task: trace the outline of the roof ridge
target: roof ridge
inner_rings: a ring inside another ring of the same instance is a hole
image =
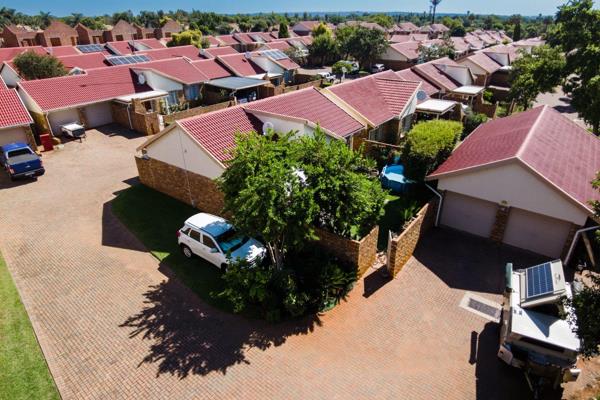
[[[540,121],[548,106],[546,105],[541,106],[542,109],[533,124],[530,128],[524,140],[521,144],[515,155],[518,159],[522,160],[521,156],[525,150],[531,139],[531,138],[535,133],[536,129],[538,126]],[[535,108],[530,111],[536,110]]]

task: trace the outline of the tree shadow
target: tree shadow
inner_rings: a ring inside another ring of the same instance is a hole
[[[274,346],[280,346],[291,336],[307,334],[322,324],[318,315],[279,324],[270,324],[264,321],[257,321],[221,312],[208,306],[193,295],[189,289],[175,279],[169,279],[157,285],[151,286],[145,294],[144,307],[140,312],[128,318],[119,326],[131,329],[130,338],[140,337],[151,342],[148,354],[138,364],[157,364],[157,375],[170,374],[183,379],[190,375],[205,375],[215,370],[225,375],[228,368],[238,364],[251,364],[246,354],[253,349],[266,350]]]
[[[93,128],[97,131],[109,137],[118,136],[128,139],[133,139],[138,138],[145,135],[127,128],[115,123],[113,123]]]

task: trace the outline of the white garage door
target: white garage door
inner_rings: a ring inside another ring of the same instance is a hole
[[[99,126],[108,124],[113,122],[110,103],[106,102],[107,103],[101,103],[85,107],[85,113],[87,121],[87,125],[86,128],[94,128]]]
[[[570,222],[565,221],[553,218],[516,208],[512,208],[510,211],[508,222],[503,239],[504,243],[531,251],[550,257],[559,258],[561,255],[563,247],[567,239],[571,226]]]
[[[489,237],[495,220],[497,209],[497,204],[452,192],[446,192],[443,203],[441,220],[441,224],[456,229],[487,238]]]
[[[23,127],[17,127],[13,128],[4,129],[0,130],[0,145],[16,142],[23,142],[27,143],[27,138]]]
[[[56,136],[60,136],[62,135],[60,127],[66,124],[75,122],[76,123],[80,123],[78,113],[76,109],[69,109],[49,113],[48,118],[52,132]]]

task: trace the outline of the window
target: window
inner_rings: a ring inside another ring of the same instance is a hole
[[[186,100],[190,101],[191,100],[196,100],[199,98],[200,90],[200,85],[186,85],[184,89],[184,92]]]
[[[383,130],[381,125],[369,131],[369,139],[372,140],[377,141],[381,141],[382,137]]]
[[[200,234],[199,232],[194,230],[190,230],[189,234],[190,238],[191,238],[199,242],[201,241]]]
[[[181,230],[183,232],[181,233],[188,235],[189,237],[189,233],[191,229],[192,228],[186,227],[185,227]]]
[[[23,155],[27,155],[32,154],[32,151],[27,148],[23,148],[21,149],[15,150],[8,152],[8,158],[15,157]]]
[[[203,244],[211,249],[217,249],[217,247],[215,243],[212,238],[207,235],[206,236],[204,233],[202,242]]]
[[[123,35],[116,35],[116,39],[114,40],[118,41],[122,41],[124,40]]]
[[[170,91],[168,95],[167,100],[169,105],[176,105],[179,103],[178,99],[178,95],[177,91]]]

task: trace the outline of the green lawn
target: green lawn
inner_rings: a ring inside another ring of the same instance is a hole
[[[182,282],[208,303],[224,310],[231,311],[231,305],[225,300],[213,297],[211,293],[219,292],[224,288],[220,270],[216,267],[199,258],[187,259],[181,254],[177,241],[176,232],[182,227],[185,220],[192,215],[198,213],[197,209],[143,185],[136,185],[119,193],[112,203],[112,209],[114,213],[141,241],[151,253],[161,262],[165,262]]]
[[[21,301],[19,295],[4,261],[0,254],[0,399],[14,400],[23,399],[60,399],[59,395],[37,341],[27,314]]]

